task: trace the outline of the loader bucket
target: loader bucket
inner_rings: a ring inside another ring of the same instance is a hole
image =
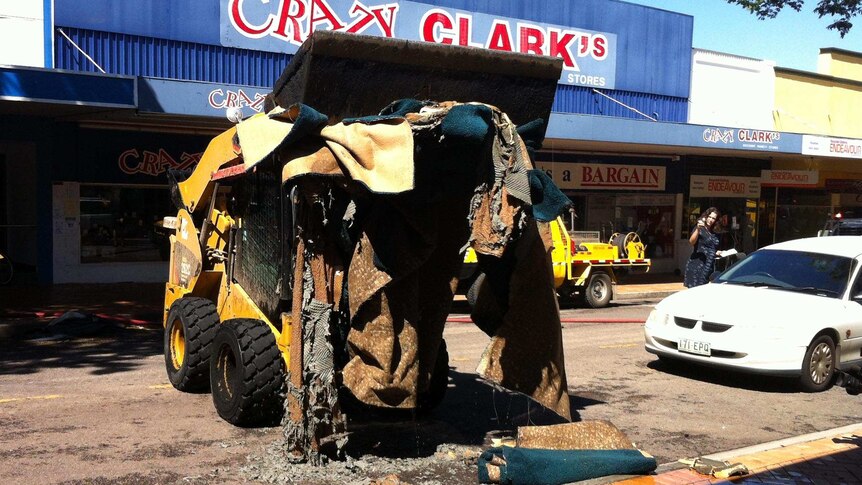
[[[375,114],[395,100],[409,98],[420,100],[480,102],[499,107],[518,126],[540,118],[547,124],[563,61],[557,58],[414,41],[357,35],[331,31],[316,31],[302,46],[276,82],[266,109],[270,110],[274,104],[287,108],[296,103],[306,104],[336,120],[351,117]]]

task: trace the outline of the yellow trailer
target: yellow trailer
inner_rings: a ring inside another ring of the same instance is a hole
[[[561,302],[582,301],[591,308],[602,308],[609,304],[613,296],[613,285],[617,283],[616,271],[623,270],[648,271],[651,265],[651,260],[645,257],[645,247],[636,233],[614,233],[607,242],[600,241],[598,231],[568,231],[562,217],[548,223],[553,245],[551,254],[554,276],[554,283]],[[467,299],[471,306],[475,303],[478,292],[485,278],[475,252],[469,248],[466,252],[461,275],[461,289],[466,292]]]

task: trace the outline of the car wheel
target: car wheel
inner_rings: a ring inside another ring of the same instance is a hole
[[[802,363],[802,371],[800,382],[802,387],[805,392],[821,392],[831,387],[835,373],[835,344],[831,337],[827,335],[820,335],[813,340],[807,350]]]
[[[164,335],[164,352],[167,374],[172,385],[177,389],[184,392],[194,392],[206,390],[209,384],[209,370],[210,348],[219,324],[219,319],[215,305],[208,299],[196,297],[185,297],[174,302],[168,314]]]
[[[238,426],[277,425],[283,413],[283,390],[285,383],[284,362],[273,333],[265,323],[259,320],[239,318],[226,321],[220,327],[214,339],[210,364],[210,378],[213,402],[218,413],[225,421]]]
[[[586,288],[584,297],[587,304],[592,308],[603,308],[607,306],[611,300],[612,296],[612,282],[610,276],[604,273],[595,273],[590,278]]]

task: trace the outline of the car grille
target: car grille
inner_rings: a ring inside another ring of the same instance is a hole
[[[723,332],[733,327],[730,325],[711,322],[703,322],[701,327],[703,331],[707,332],[711,332],[718,333]]]
[[[701,325],[702,330],[706,332],[720,333],[730,329],[732,325],[704,321]],[[680,327],[689,329],[693,329],[697,323],[697,320],[680,317],[674,317],[675,324]]]
[[[684,328],[691,329],[696,325],[697,320],[684,318],[680,317],[674,317],[674,322],[675,320],[676,325]]]

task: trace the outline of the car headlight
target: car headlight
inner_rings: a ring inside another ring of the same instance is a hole
[[[668,324],[672,319],[671,315],[662,311],[658,309],[653,309],[649,315],[645,323],[648,326],[663,326]]]

